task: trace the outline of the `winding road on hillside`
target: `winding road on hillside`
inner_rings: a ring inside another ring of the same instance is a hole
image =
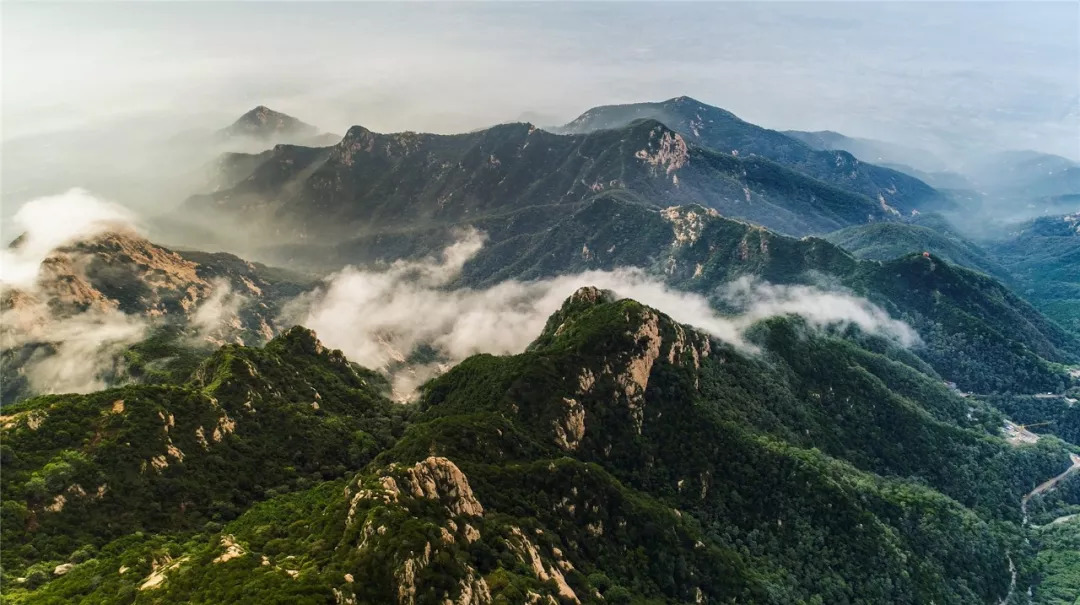
[[[1027,505],[1030,499],[1036,495],[1043,493],[1054,487],[1058,483],[1074,472],[1080,470],[1080,455],[1070,453],[1071,466],[1060,474],[1038,485],[1021,499],[1021,509],[1023,516],[1023,524],[1027,526],[1028,522]]]
[[[1021,509],[1023,517],[1023,526],[1029,525],[1027,510],[1027,504],[1031,498],[1049,490],[1074,472],[1080,471],[1080,455],[1070,453],[1071,466],[1058,475],[1036,486],[1033,490],[1022,497],[1021,502]],[[1003,605],[1009,602],[1015,592],[1017,577],[1017,570],[1011,556],[1007,554],[1011,579],[1008,593],[998,604]],[[1060,518],[1051,523],[1056,523],[1066,518]]]

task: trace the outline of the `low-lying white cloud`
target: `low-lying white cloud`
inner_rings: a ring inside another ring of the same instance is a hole
[[[17,353],[13,358],[23,360],[17,369],[27,380],[33,393],[88,392],[105,388],[109,377],[118,374],[124,349],[144,338],[150,325],[145,318],[125,314],[107,305],[93,305],[80,312],[62,312],[49,306],[51,293],[44,291],[38,281],[41,264],[61,247],[111,231],[134,230],[134,215],[124,207],[98,198],[83,189],[73,189],[62,194],[34,199],[21,208],[13,218],[21,238],[16,246],[0,249],[0,287],[3,291],[3,309],[0,315],[0,349]]]
[[[533,281],[506,281],[485,289],[448,288],[466,262],[484,246],[485,236],[474,229],[463,233],[436,258],[397,262],[375,269],[347,268],[327,279],[323,286],[292,301],[284,308],[284,323],[299,323],[314,329],[329,346],[341,349],[355,362],[390,373],[398,396],[411,395],[419,384],[475,353],[510,354],[520,352],[540,334],[547,320],[577,288],[592,285],[638,301],[752,354],[756,349],[743,337],[746,330],[756,322],[772,316],[794,314],[803,317],[810,326],[856,325],[865,332],[883,335],[907,347],[919,339],[912,329],[869,302],[846,293],[805,286],[781,286],[745,279],[726,285],[715,294],[739,311],[729,315],[718,314],[704,296],[673,290],[656,277],[636,268],[594,271]],[[151,324],[147,318],[125,314],[103,303],[83,311],[62,313],[49,306],[50,295],[36,282],[40,265],[56,248],[118,228],[132,229],[133,215],[122,207],[99,199],[81,189],[28,202],[17,216],[24,237],[17,247],[3,251],[2,284],[8,294],[3,312],[2,347],[8,351],[23,349],[25,361],[20,368],[35,393],[85,392],[107,387],[108,378],[118,374],[124,349],[144,338]],[[237,322],[237,311],[246,299],[222,280],[214,284],[213,295],[194,310],[189,323],[198,339],[216,342]],[[435,352],[414,356],[424,346]]]
[[[238,313],[248,297],[234,291],[229,281],[221,277],[213,279],[211,283],[212,288],[210,297],[198,306],[189,320],[194,332],[193,340],[198,343],[208,342],[219,345],[224,343],[230,332],[240,328]]]
[[[105,310],[95,309],[67,317],[56,317],[44,302],[4,310],[2,317],[2,349],[15,350],[25,347],[33,348],[28,360],[21,368],[34,394],[63,393],[87,393],[108,387],[108,379],[118,374],[122,364],[122,355],[127,348],[145,337],[149,326],[145,320],[111,309]]]
[[[439,370],[434,364],[410,364],[409,354],[422,345],[433,347],[442,362],[455,363],[475,353],[508,354],[520,352],[540,334],[547,320],[575,290],[583,286],[596,286],[659,309],[679,322],[688,324],[750,353],[755,349],[742,336],[753,323],[771,316],[796,314],[815,327],[852,324],[867,332],[883,335],[907,347],[918,340],[912,329],[862,298],[807,286],[778,286],[744,279],[724,287],[719,294],[742,311],[734,316],[719,315],[704,296],[674,290],[639,268],[587,272],[535,281],[506,281],[485,289],[445,289],[470,256],[482,247],[483,235],[470,231],[439,257],[421,261],[399,261],[381,270],[348,268],[329,278],[325,286],[297,299],[285,309],[286,323],[299,323],[311,328],[331,347],[342,349],[349,358],[365,366],[390,371],[398,396],[405,395]]]
[[[823,328],[838,324],[852,324],[866,332],[884,335],[891,338],[907,348],[921,342],[917,332],[904,322],[890,317],[887,312],[863,298],[839,291],[826,291],[812,286],[796,285],[776,285],[744,276],[724,286],[720,291],[721,298],[741,310],[741,314],[736,318],[736,323],[743,329],[758,321],[769,317],[787,315],[798,315],[814,327]]]
[[[13,217],[14,231],[20,233],[20,239],[16,246],[5,246],[0,252],[0,282],[8,287],[32,288],[38,276],[41,262],[57,248],[70,243],[112,230],[134,230],[134,215],[123,206],[97,198],[85,190],[76,188],[61,194],[38,198],[24,204]]]

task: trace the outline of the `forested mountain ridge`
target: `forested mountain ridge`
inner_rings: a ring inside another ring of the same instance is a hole
[[[562,127],[558,131],[579,133],[616,128],[635,120],[645,118],[658,120],[696,144],[741,157],[760,156],[821,181],[862,195],[879,203],[882,208],[907,216],[913,211],[951,204],[939,193],[918,179],[897,171],[861,161],[846,151],[819,150],[785,133],[767,129],[744,121],[727,111],[682,95],[662,102],[603,106],[592,108]]]
[[[913,350],[946,379],[976,393],[1061,391],[1069,381],[1060,363],[1074,363],[1080,353],[1076,337],[1061,330],[998,282],[952,266],[933,254],[929,259],[916,255],[885,262],[857,260],[839,247],[817,238],[792,239],[721,215],[699,205],[656,209],[622,190],[592,195],[575,212],[549,217],[552,227],[485,244],[464,265],[451,287],[490,287],[508,280],[536,280],[588,271],[638,267],[676,289],[704,294],[722,311],[729,305],[718,293],[738,279],[776,285],[812,285],[829,291],[838,288],[865,297],[915,328],[924,341]],[[102,385],[157,381],[191,369],[197,358],[191,348],[229,342],[259,345],[279,332],[284,305],[327,283],[305,275],[248,262],[228,254],[168,250],[135,235],[114,233],[60,248],[43,263],[38,286],[29,293],[9,292],[2,307],[11,319],[5,329],[15,333],[4,342],[4,403],[40,393],[47,376],[27,374],[32,364],[41,362],[69,330],[34,330],[33,317],[52,317],[56,327],[73,327],[87,316],[116,320],[144,332],[137,347],[116,350],[93,375]],[[408,246],[434,246],[433,242],[410,236]],[[449,235],[442,229],[431,232],[434,243],[444,241]],[[479,220],[476,225],[485,229],[494,224]],[[384,235],[369,244],[387,243]],[[71,384],[60,390],[84,390]]]
[[[6,587],[11,588],[15,570],[24,570],[30,583],[38,582],[30,565],[60,557],[79,559],[78,549],[90,554],[110,540],[138,532],[185,531],[201,527],[209,521],[233,518],[255,501],[336,477],[367,462],[400,431],[401,410],[380,394],[385,387],[382,377],[352,365],[338,352],[325,350],[309,331],[295,327],[258,350],[230,344],[204,360],[190,376],[170,383],[124,387],[85,395],[50,395],[5,407],[3,419],[3,558]],[[52,566],[36,566],[52,576]]]
[[[861,258],[884,261],[917,252],[927,251],[952,263],[982,272],[1008,284],[1014,281],[1010,273],[989,253],[977,244],[964,238],[948,228],[944,232],[921,224],[896,222],[892,223],[849,227],[826,235],[825,239]]]
[[[837,246],[819,238],[792,239],[746,223],[727,219],[699,206],[654,210],[623,193],[599,194],[577,212],[562,219],[556,226],[537,235],[523,235],[484,248],[463,267],[461,283],[474,286],[515,278],[533,279],[574,272],[630,266],[645,267],[680,289],[712,295],[725,284],[741,277],[756,278],[775,284],[816,284],[846,287],[889,310],[891,315],[909,322],[921,335],[926,346],[916,349],[946,379],[976,392],[1061,390],[1069,381],[1056,363],[1074,363],[1080,354],[1080,342],[995,280],[945,262],[939,256],[915,254],[884,262],[858,260]]]
[[[998,420],[988,408],[969,415],[966,402],[914,368],[858,348],[841,335],[806,332],[795,319],[762,323],[752,338],[765,349],[764,358],[751,357],[636,303],[585,287],[569,299],[526,353],[510,357],[475,356],[429,384],[403,432],[361,427],[366,454],[379,452],[354,478],[339,482],[332,460],[353,450],[322,441],[330,466],[317,473],[326,483],[290,482],[237,518],[193,503],[163,517],[157,533],[129,534],[110,543],[50,540],[52,511],[39,510],[52,492],[20,509],[5,504],[5,527],[38,514],[35,544],[61,546],[12,554],[4,573],[22,568],[34,578],[4,582],[16,602],[83,599],[105,602],[153,601],[434,602],[623,602],[633,595],[669,602],[718,601],[991,602],[1008,592],[1010,557],[1028,573],[1016,525],[1019,496],[1067,463],[1066,450],[1051,441],[1015,448],[994,435]],[[325,430],[363,410],[359,422],[395,424],[374,394],[349,404],[373,382],[334,353],[321,351],[310,333],[296,328],[261,351],[226,346],[191,379],[191,395],[210,394],[237,425],[205,451],[237,445],[243,431],[283,432]],[[4,430],[23,445],[4,452],[22,472],[5,474],[6,490],[23,493],[31,469],[72,494],[72,506],[105,507],[113,498],[141,499],[140,490],[79,496],[66,483],[76,477],[54,458],[69,445],[42,443],[47,422],[87,422],[105,428],[137,412],[162,426],[126,438],[169,464],[127,475],[144,482],[199,473],[205,455],[185,406],[174,399],[148,406],[138,388],[74,398],[46,398],[25,403]],[[93,441],[85,454],[101,473],[109,461]],[[320,384],[289,378],[296,366]],[[363,456],[339,462],[347,469],[364,464]],[[268,460],[298,455],[280,447]],[[309,465],[329,464],[305,455]]]
[[[1006,237],[988,243],[987,247],[1016,278],[1019,283],[1018,289],[1048,315],[1076,334],[1080,334],[1080,212],[1065,215],[1042,217],[1021,224]]]

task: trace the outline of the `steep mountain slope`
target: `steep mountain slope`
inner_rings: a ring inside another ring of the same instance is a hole
[[[968,391],[1058,392],[1067,382],[1063,371],[1049,362],[1074,362],[1080,355],[1080,343],[1002,285],[988,277],[949,264],[936,256],[910,255],[887,262],[859,261],[834,245],[814,237],[797,240],[719,216],[702,207],[681,207],[657,211],[622,195],[601,195],[544,233],[520,236],[485,248],[463,268],[461,280],[465,285],[487,284],[511,278],[531,279],[589,270],[633,266],[646,267],[678,288],[715,296],[717,289],[740,277],[759,278],[775,284],[817,284],[847,287],[914,325],[926,344],[917,350],[946,380],[955,381]]]
[[[1025,570],[1028,562],[1015,521],[1020,494],[1069,463],[1065,449],[1051,441],[1015,448],[984,431],[998,422],[989,410],[974,408],[914,368],[859,349],[841,337],[806,331],[796,320],[780,319],[760,325],[754,338],[764,352],[752,357],[709,338],[647,307],[585,287],[569,299],[526,353],[508,357],[476,356],[427,385],[414,419],[398,440],[348,481],[333,481],[257,504],[231,523],[171,534],[131,534],[94,551],[95,558],[51,559],[33,569],[62,565],[62,571],[15,583],[8,593],[31,602],[64,599],[210,602],[235,601],[454,603],[541,602],[628,602],[634,597],[670,602],[992,602],[1009,592],[1011,560]],[[310,334],[296,329],[283,342],[298,340],[310,351]],[[297,390],[297,412],[310,410],[303,386]],[[246,398],[245,389],[225,388],[238,401]],[[288,347],[274,353],[291,365]],[[180,520],[199,514],[181,509]],[[16,431],[30,431],[21,417]],[[188,457],[167,467],[184,468]],[[17,560],[7,570],[25,570]]]
[[[1080,212],[1061,216],[1039,218],[1022,224],[1007,237],[987,244],[988,250],[1019,280],[1023,293],[1037,304],[1042,311],[1075,333],[1080,335]]]
[[[132,386],[85,395],[46,396],[8,407],[3,418],[3,562],[6,575],[37,562],[70,557],[79,549],[91,552],[111,539],[138,531],[187,530],[233,518],[255,501],[337,477],[364,464],[393,439],[401,410],[379,394],[384,386],[379,376],[348,363],[339,352],[325,350],[306,329],[296,328],[271,341],[263,350],[228,345],[209,357],[187,381],[157,386]]]
[[[1080,517],[1073,517],[1059,523],[1041,528],[1038,536],[1040,551],[1038,562],[1044,578],[1033,595],[1033,603],[1040,605],[1075,605],[1075,595],[1080,594]]]
[[[790,136],[743,121],[731,113],[684,96],[661,102],[595,107],[562,127],[561,131],[576,133],[618,128],[632,121],[644,118],[660,121],[696,144],[741,157],[758,156],[771,160],[815,179],[864,196],[878,203],[884,209],[904,215],[947,202],[934,189],[917,179],[899,172],[859,161],[850,152],[818,150]]]
[[[952,263],[982,272],[1006,283],[1010,283],[1012,278],[1008,271],[976,244],[963,238],[950,229],[943,232],[921,225],[909,223],[889,223],[846,228],[826,235],[825,239],[843,248],[860,258],[883,261],[914,253],[927,251]]]
[[[830,231],[841,226],[888,219],[894,214],[886,205],[813,179],[762,158],[739,158],[695,145],[656,121],[643,120],[612,130],[580,135],[555,135],[526,124],[507,124],[472,133],[450,136],[413,133],[377,134],[356,125],[339,144],[327,149],[279,146],[248,177],[225,179],[236,186],[189,199],[183,214],[203,217],[209,222],[231,221],[229,229],[255,234],[261,242],[269,231],[280,244],[327,244],[353,238],[502,219],[517,223],[513,229],[539,231],[550,225],[551,220],[600,190],[627,189],[660,206],[692,202],[794,234]],[[258,159],[233,158],[233,165],[254,164]],[[498,240],[513,234],[490,230],[489,236]]]

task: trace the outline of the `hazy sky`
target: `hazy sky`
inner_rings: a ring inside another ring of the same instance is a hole
[[[686,94],[733,111],[745,119],[775,128],[829,129],[940,149],[947,144],[969,149],[1030,148],[1080,158],[1080,3],[694,3],[454,4],[194,3],[27,5],[3,2],[3,131],[5,139],[49,129],[98,125],[109,119],[139,117],[156,120],[170,112],[185,116],[172,129],[204,121],[220,126],[256,104],[266,104],[341,134],[353,123],[381,131],[418,130],[453,132],[516,119],[560,124],[595,104],[663,99]]]

